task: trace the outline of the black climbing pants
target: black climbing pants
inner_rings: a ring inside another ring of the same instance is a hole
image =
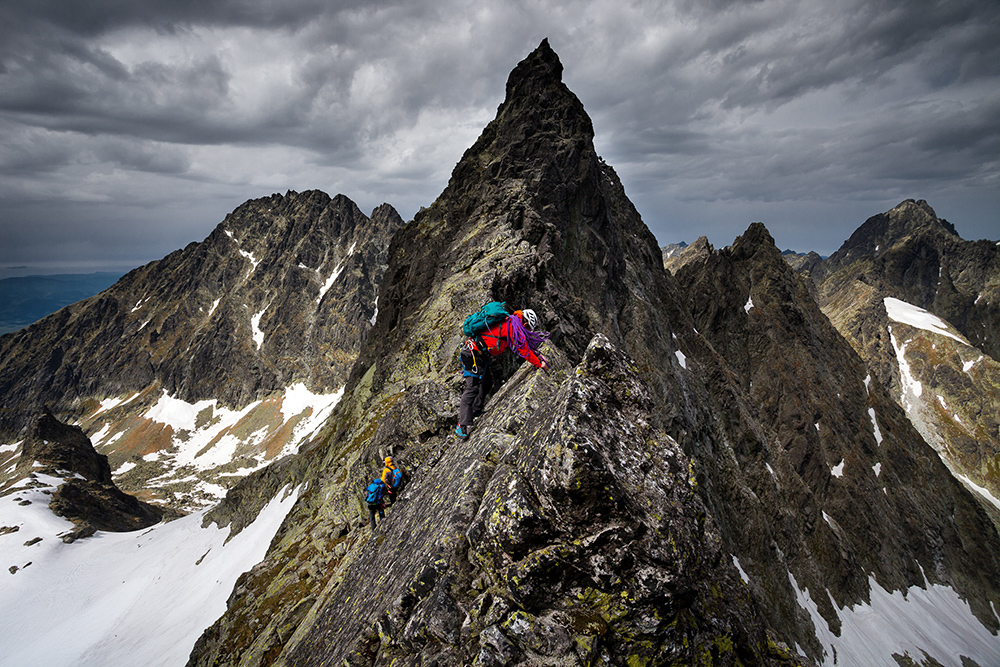
[[[384,520],[385,516],[384,511],[384,506],[380,504],[368,504],[368,508],[370,516],[370,524],[373,531],[376,527],[376,522],[375,518],[376,512],[378,513],[380,520]]]
[[[471,376],[465,376],[466,385],[461,398],[459,416],[459,424],[465,429],[472,425],[474,414],[482,411],[488,394],[492,387],[492,376],[488,366],[481,377]]]

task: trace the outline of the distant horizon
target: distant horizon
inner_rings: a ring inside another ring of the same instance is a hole
[[[204,230],[203,235],[197,239],[191,239],[165,251],[162,255],[142,259],[122,260],[79,260],[63,263],[52,261],[44,263],[8,265],[0,265],[0,280],[18,277],[66,275],[87,275],[97,273],[119,273],[123,276],[132,270],[161,259],[191,243],[199,243],[205,240],[226,216],[222,216],[219,221]],[[834,253],[846,241],[855,230],[871,217],[889,211],[905,199],[885,209],[873,212],[858,221],[854,227],[849,230],[844,238],[836,247],[821,250],[817,247],[804,248],[782,245],[765,221],[761,221],[775,239],[775,245],[782,252],[792,252],[805,255],[813,251],[825,259]],[[724,240],[716,240],[706,234],[700,233],[690,238],[675,240],[657,238],[658,247],[682,243],[691,244],[702,236],[707,236],[709,243],[718,248],[730,246],[740,234],[755,221],[749,221],[743,229],[731,238]],[[972,241],[983,240],[962,236],[962,224],[939,214],[940,218],[954,225],[963,240]],[[274,193],[267,193],[233,203],[231,212],[247,201],[268,196]],[[289,188],[293,191],[301,192],[310,188],[297,189]],[[655,236],[655,231],[647,222],[647,226]],[[412,215],[408,218],[404,217],[408,222],[412,222]],[[366,216],[372,212],[362,209]],[[933,209],[935,203],[927,201]],[[327,192],[331,197],[337,194]],[[993,242],[999,239],[985,239]]]

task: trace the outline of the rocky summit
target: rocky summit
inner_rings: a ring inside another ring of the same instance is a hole
[[[238,347],[227,391],[216,392],[192,367],[103,394],[70,391],[63,404],[105,442],[145,442],[140,426],[120,431],[100,415],[132,413],[149,428],[180,434],[165,451],[191,467],[212,451],[242,470],[221,502],[205,513],[201,531],[226,532],[231,545],[286,511],[262,559],[236,579],[222,614],[194,642],[189,665],[477,665],[983,665],[1000,663],[1000,538],[983,505],[954,477],[896,399],[890,373],[875,372],[817,302],[817,280],[846,275],[810,255],[800,275],[788,265],[764,226],[754,223],[730,246],[718,250],[704,237],[668,259],[628,198],[615,171],[594,151],[594,127],[580,100],[562,83],[562,62],[545,41],[512,70],[496,116],[458,162],[443,193],[405,225],[390,215],[357,218],[347,200],[310,192],[247,202],[206,240],[162,261],[181,262],[224,250],[226,296],[214,291],[185,307],[208,320],[225,313],[224,328],[206,331],[201,354]],[[465,439],[455,432],[463,380],[458,364],[462,320],[491,299],[536,311],[548,338],[544,371],[507,352],[494,360],[494,392]],[[337,399],[298,415],[296,446],[266,465],[240,448],[270,437],[260,411],[283,412],[295,395],[339,387]],[[167,288],[145,281],[116,307],[143,314],[136,331],[156,330],[165,347],[142,348],[136,363],[145,374],[157,349],[173,369],[172,321],[143,296]],[[406,471],[406,482],[373,529],[363,493],[389,456]],[[346,320],[328,329],[346,345],[318,344],[318,321],[337,312]],[[329,245],[315,247],[291,229],[319,229],[322,220]],[[324,311],[339,288],[364,297]],[[364,248],[381,249],[363,269],[351,259]],[[165,455],[135,453],[132,471]],[[223,548],[215,545],[198,554],[195,571]],[[32,374],[23,401],[41,392]]]

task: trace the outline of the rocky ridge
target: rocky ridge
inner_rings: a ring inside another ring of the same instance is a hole
[[[671,650],[681,659],[717,654],[726,665],[737,655],[756,665],[785,658],[758,618],[692,489],[685,457],[660,425],[680,426],[686,411],[681,382],[667,383],[679,373],[668,325],[659,318],[672,291],[657,246],[626,198],[613,172],[593,152],[591,125],[576,97],[561,83],[561,64],[545,42],[513,71],[496,118],[460,162],[443,194],[394,237],[376,325],[324,439],[303,453],[286,475],[307,487],[262,564],[240,582],[224,617],[203,636],[192,655],[192,664],[387,664],[395,658],[442,664],[499,664],[529,661],[646,659]],[[468,441],[454,439],[458,392],[456,312],[472,310],[490,296],[536,309],[554,336],[547,353],[556,370],[550,375],[505,365],[502,386]],[[360,518],[359,489],[389,452],[411,472],[413,482],[373,539]],[[665,477],[654,497],[676,499],[676,509],[650,507],[640,493],[642,460],[653,460]],[[238,508],[224,502],[222,521],[241,516],[263,502],[259,498]],[[660,569],[672,553],[689,564],[676,571]],[[629,556],[631,546],[652,549],[649,558]],[[614,341],[639,353],[626,362]],[[607,332],[607,340],[593,340],[594,329]],[[636,421],[612,415],[621,408]],[[635,459],[622,470],[619,456]],[[674,647],[669,636],[688,638]],[[596,491],[608,484],[606,501]]]
[[[753,226],[729,251],[699,243],[676,278],[663,269],[663,256],[614,174],[593,151],[593,128],[579,101],[562,83],[559,60],[545,42],[513,70],[496,117],[461,159],[442,195],[393,237],[377,321],[327,427],[300,454],[243,480],[210,517],[221,524],[246,523],[276,490],[291,485],[303,490],[263,562],[240,579],[222,618],[200,638],[190,664],[659,664],[774,664],[836,661],[835,637],[849,608],[867,603],[877,593],[938,584],[959,591],[984,626],[996,630],[998,536],[983,511],[945,469],[880,383],[835,332],[761,226]],[[555,370],[547,375],[505,360],[499,368],[502,383],[468,441],[453,437],[461,381],[456,375],[460,317],[490,298],[537,310],[553,336],[545,351]],[[412,481],[377,532],[370,533],[359,493],[388,453],[410,471]],[[816,600],[816,616],[801,600]]]
[[[273,459],[293,451],[319,426],[334,404],[377,311],[377,289],[387,261],[388,239],[403,223],[393,208],[384,204],[367,217],[348,198],[311,191],[252,199],[235,210],[205,239],[129,273],[106,292],[63,309],[25,329],[0,338],[0,435],[15,445],[33,410],[43,403],[92,434],[96,446],[108,455],[122,486],[151,500],[187,510],[218,501],[233,480]]]

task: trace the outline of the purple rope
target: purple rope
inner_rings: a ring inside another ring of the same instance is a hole
[[[510,315],[507,320],[507,334],[509,343],[516,351],[527,347],[537,354],[542,344],[551,336],[548,332],[538,332],[532,331],[524,327],[521,319],[515,315]]]

